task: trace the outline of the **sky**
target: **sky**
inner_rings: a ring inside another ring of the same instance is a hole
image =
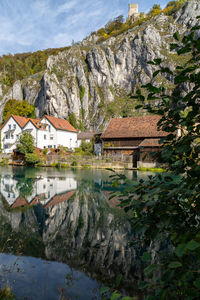
[[[127,17],[128,11],[128,4],[134,2],[131,0],[0,0],[0,54],[32,52],[49,48],[57,48],[71,45],[72,41],[76,42],[80,41],[92,32],[97,30],[106,24],[110,20],[120,15]],[[163,8],[170,0],[137,0],[140,12],[147,12],[155,3],[159,3]]]

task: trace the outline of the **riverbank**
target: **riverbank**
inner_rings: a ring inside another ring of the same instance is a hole
[[[80,155],[75,155],[61,156],[63,155],[49,156],[47,155],[42,157],[40,162],[34,166],[45,167],[70,168],[77,168],[77,169],[81,168],[102,169],[125,170],[125,169],[129,170],[150,171],[157,171],[159,172],[166,171],[159,166],[151,167],[148,166],[144,167],[139,167],[137,168],[133,166],[132,156],[123,156],[103,157]],[[25,166],[27,165],[25,161],[21,160],[13,160],[12,155],[7,155],[1,154],[0,159],[0,165]]]

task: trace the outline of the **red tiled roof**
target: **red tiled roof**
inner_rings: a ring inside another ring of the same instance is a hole
[[[55,205],[59,203],[65,202],[65,201],[69,200],[70,197],[76,193],[76,191],[70,191],[70,192],[54,196],[52,200],[48,203],[47,204],[46,206],[45,204],[45,208],[47,208],[51,206]]]
[[[1,127],[1,130],[8,121],[12,116],[13,118],[21,128],[25,126],[29,120],[29,118],[18,116],[14,115],[10,115],[10,117],[5,121]]]
[[[56,129],[69,131],[76,132],[78,131],[66,120],[58,118],[52,116],[48,116],[46,115],[42,118],[46,118]]]
[[[25,198],[24,198],[20,196],[19,196],[13,204],[12,203],[11,209],[12,209],[23,206],[28,204]]]
[[[30,117],[29,121],[30,121],[34,124],[32,125],[36,125],[34,126],[39,129],[39,127],[38,123],[40,123],[40,119],[31,119]]]
[[[29,118],[19,116],[13,115],[12,116],[16,122],[17,122],[19,126],[23,128],[27,123],[29,120]]]
[[[156,115],[157,116],[141,116],[137,117],[121,118],[117,118],[111,119],[111,120],[101,137],[102,139],[111,138],[132,138],[153,137],[160,137],[168,135],[167,134],[167,133],[162,131],[158,131],[157,126],[157,124],[161,117]]]
[[[159,143],[160,139],[159,138],[153,139],[155,138],[146,138],[148,139],[144,139],[139,145],[139,147],[160,147],[162,146],[162,142],[161,144]]]

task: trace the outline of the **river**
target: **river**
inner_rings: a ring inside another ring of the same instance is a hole
[[[132,296],[136,295],[135,284],[141,278],[141,250],[136,247],[133,242],[138,240],[138,236],[132,231],[131,226],[126,214],[117,207],[117,199],[109,200],[109,194],[113,189],[110,175],[113,173],[107,170],[41,168],[8,167],[0,167],[1,196],[0,201],[0,289],[8,284],[17,299],[49,300],[60,299],[99,299],[99,289],[102,284],[112,285],[116,280],[117,275],[122,274],[121,288],[124,293]],[[131,179],[145,178],[148,174],[139,172],[125,171],[126,176]]]

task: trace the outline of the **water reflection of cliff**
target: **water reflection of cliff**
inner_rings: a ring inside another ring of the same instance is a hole
[[[140,270],[141,266],[138,257],[139,248],[135,246],[130,247],[130,241],[138,239],[131,230],[131,226],[126,217],[121,210],[110,207],[105,191],[110,191],[112,187],[109,177],[109,173],[88,171],[83,172],[43,170],[35,170],[34,172],[20,169],[22,171],[14,170],[1,172],[1,194],[3,195],[4,201],[0,203],[0,247],[8,236],[12,236],[13,242],[3,251],[12,252],[18,252],[28,255],[45,257],[48,259],[65,262],[71,266],[75,267],[84,271],[92,277],[103,278],[115,278],[119,273],[123,274],[124,283],[130,283],[135,278],[140,277]],[[22,210],[15,210],[13,209],[24,205],[24,200],[28,204],[32,205],[32,209]],[[5,200],[8,205],[8,209],[5,208]],[[30,242],[33,247],[28,247]],[[18,246],[21,247],[19,252]],[[26,247],[22,247],[25,243]]]

